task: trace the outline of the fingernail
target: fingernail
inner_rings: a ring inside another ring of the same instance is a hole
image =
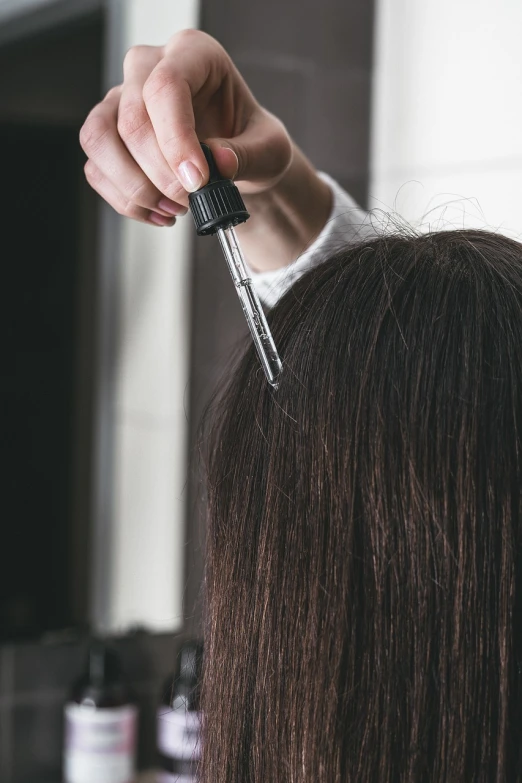
[[[172,226],[175,222],[175,218],[171,217],[163,216],[155,212],[151,212],[149,216],[148,220],[156,225],[164,227],[167,226]]]
[[[158,208],[167,213],[171,215],[177,216],[181,216],[186,214],[188,210],[187,208],[167,198],[162,198],[158,203]]]
[[[236,168],[233,176],[234,178],[237,174],[239,167],[239,159],[237,155],[233,149],[225,145],[222,145],[222,148],[225,149],[229,150],[234,156],[236,161]]]
[[[193,163],[189,161],[185,161],[178,167],[178,176],[183,186],[187,191],[192,192],[196,191],[201,187],[203,180],[201,173]]]

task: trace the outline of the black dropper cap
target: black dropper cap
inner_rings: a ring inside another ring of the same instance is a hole
[[[85,703],[98,707],[108,707],[121,706],[127,703],[131,697],[122,670],[120,659],[115,650],[100,639],[93,639],[90,644],[84,674],[74,683],[72,696],[74,701],[80,704]]]
[[[87,667],[89,679],[92,684],[98,687],[102,687],[110,683],[116,682],[121,679],[121,668],[120,661],[114,649],[107,646],[101,640],[95,639],[91,643],[88,655],[88,662]]]
[[[162,694],[162,706],[158,713],[158,745],[157,764],[160,769],[170,774],[168,780],[196,780],[200,756],[201,736],[200,694],[203,659],[203,643],[197,639],[189,639],[181,644],[177,657],[175,671],[166,681]],[[180,736],[182,731],[181,745],[175,738]],[[188,749],[194,753],[187,758]]]
[[[250,217],[239,191],[233,181],[222,177],[218,170],[214,157],[208,145],[201,143],[210,171],[209,183],[197,191],[189,194],[189,204],[194,220],[198,236],[215,234],[219,228],[226,229],[244,222]]]
[[[164,703],[174,709],[182,707],[190,711],[199,709],[199,704],[203,659],[203,645],[201,641],[196,639],[190,639],[181,644],[177,657],[174,677],[169,679],[167,686],[164,692]]]

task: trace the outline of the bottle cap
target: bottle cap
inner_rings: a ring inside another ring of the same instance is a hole
[[[99,640],[93,640],[90,646],[88,657],[88,677],[90,682],[93,686],[100,687],[120,681],[122,675],[120,661],[116,652]]]
[[[214,157],[208,145],[201,143],[210,171],[209,182],[196,192],[189,194],[189,204],[198,235],[214,235],[218,230],[232,227],[244,222],[250,217],[237,186],[229,179],[222,177],[218,170]]]
[[[203,643],[196,639],[192,639],[181,643],[177,656],[175,670],[166,682],[163,694],[164,703],[169,705],[172,709],[182,708],[191,711],[199,709],[203,659]]]
[[[178,656],[176,674],[176,678],[188,683],[195,684],[200,682],[203,656],[203,647],[202,643],[194,640],[190,640],[181,644]]]

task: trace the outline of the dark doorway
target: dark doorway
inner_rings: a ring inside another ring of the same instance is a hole
[[[84,117],[101,92],[103,21],[99,16],[0,49],[0,134],[1,295],[3,372],[0,387],[0,452],[2,509],[0,531],[0,640],[40,636],[44,632],[85,624],[87,617],[91,431],[94,348],[93,334],[97,240],[97,205],[83,179],[83,156],[77,138]]]

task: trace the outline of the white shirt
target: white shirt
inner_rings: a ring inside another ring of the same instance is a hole
[[[262,272],[249,271],[256,291],[261,299],[268,307],[272,307],[285,292],[308,270],[324,261],[335,252],[350,243],[376,236],[376,232],[371,223],[370,214],[359,207],[350,195],[334,180],[327,174],[319,172],[319,176],[330,186],[333,194],[332,209],[329,218],[321,232],[311,245],[294,261],[288,265],[279,269]]]

